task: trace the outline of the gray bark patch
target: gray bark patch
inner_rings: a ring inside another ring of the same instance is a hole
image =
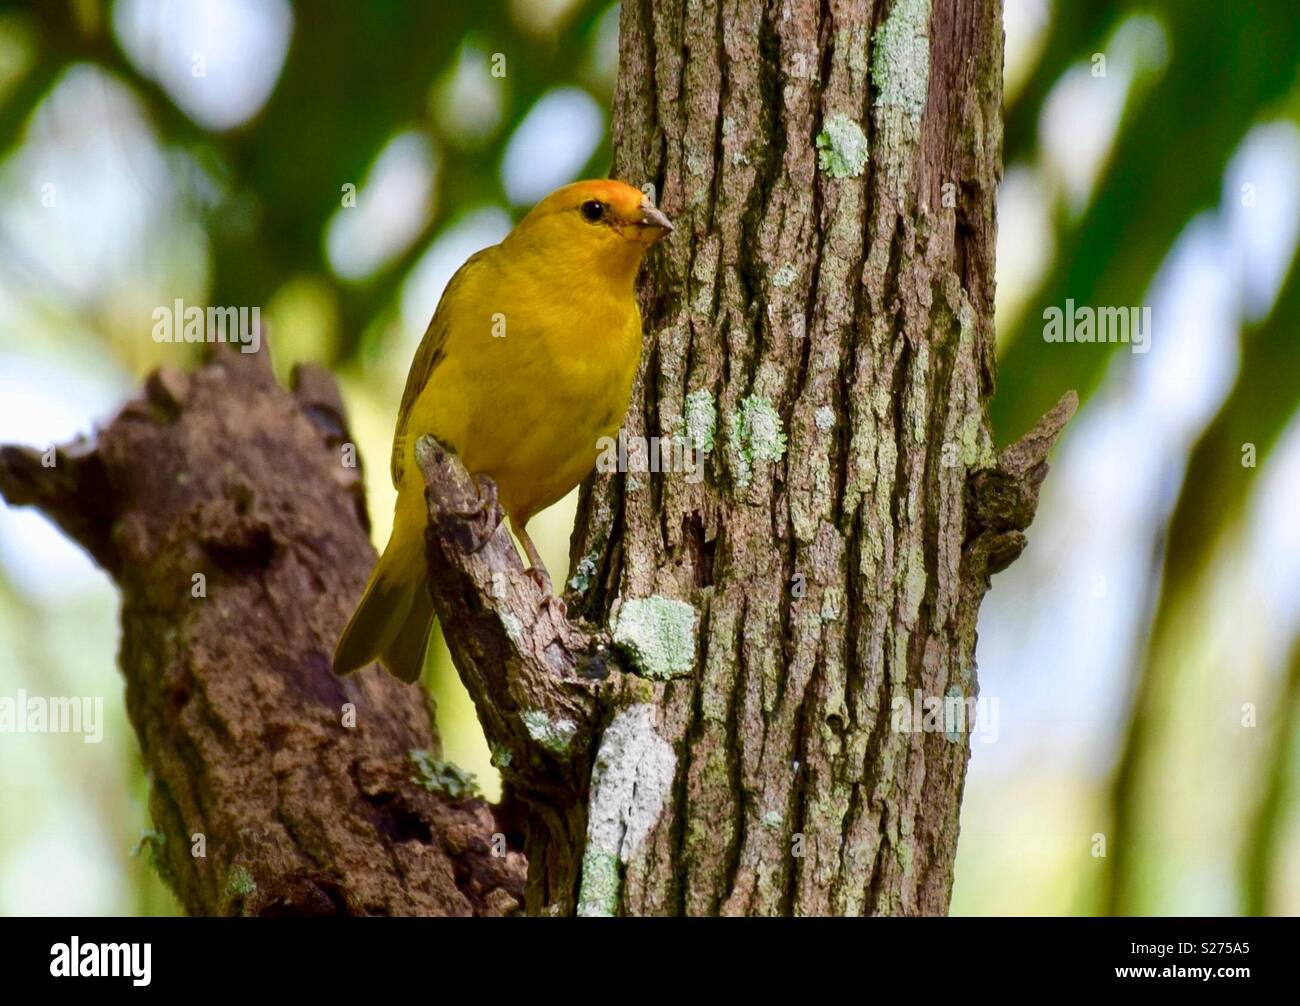
[[[658,733],[653,725],[655,710],[650,704],[639,704],[620,710],[604,733],[593,769],[587,836],[578,914],[586,916],[615,914],[618,907],[622,866],[630,862],[658,821],[670,791],[676,768],[676,758],[671,746]]]

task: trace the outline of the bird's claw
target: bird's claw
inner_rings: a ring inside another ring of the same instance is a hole
[[[552,585],[549,575],[545,570],[535,566],[531,566],[524,572],[539,588],[546,595],[553,595]]]
[[[541,607],[550,613],[554,621],[558,623],[563,623],[567,621],[567,607],[564,601],[552,593],[547,592],[543,598]]]
[[[494,512],[498,505],[498,489],[494,481],[488,477],[480,474],[475,476],[474,481],[480,508],[486,512]]]
[[[567,620],[567,607],[562,599],[555,595],[550,577],[544,569],[534,566],[524,571],[542,591],[541,608],[548,610],[560,620]]]

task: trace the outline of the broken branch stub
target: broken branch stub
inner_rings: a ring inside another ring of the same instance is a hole
[[[1024,532],[1030,525],[1036,513],[1040,490],[1049,468],[1047,457],[1057,439],[1078,408],[1078,394],[1071,389],[1020,439],[999,452],[994,467],[974,472],[969,482],[971,531],[966,548],[967,559],[987,576],[1007,568],[1022,552],[1027,542]]]
[[[425,478],[429,519],[427,534],[430,591],[442,629],[460,676],[474,701],[501,776],[521,797],[542,799],[562,807],[582,797],[588,782],[592,744],[600,725],[601,694],[616,686],[619,676],[607,633],[570,623],[561,602],[545,593],[523,566],[496,500],[496,488],[489,479],[471,477],[455,455],[431,436],[417,442],[416,456]]]
[[[504,785],[500,819],[521,814],[528,868],[524,905],[530,914],[571,914],[576,910],[587,827],[587,800],[596,748],[607,714],[624,700],[630,676],[622,673],[607,631],[570,622],[562,602],[545,592],[523,566],[496,500],[496,488],[488,478],[472,478],[454,454],[430,436],[417,441],[416,458],[425,479],[429,519],[426,531],[429,592],[457,670],[473,701]]]

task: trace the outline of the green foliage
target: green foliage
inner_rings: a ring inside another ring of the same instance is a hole
[[[455,801],[475,798],[480,795],[475,776],[449,761],[437,759],[428,750],[416,749],[408,753],[416,772],[412,780],[431,792],[442,794]]]
[[[1212,13],[1200,5],[1168,0],[1155,8],[1168,35],[1169,62],[1160,78],[1128,108],[1115,141],[1115,155],[1101,177],[1087,214],[1075,225],[1062,218],[1057,227],[1057,253],[1048,275],[1008,338],[1008,348],[999,361],[998,389],[991,415],[1000,443],[1017,438],[1069,388],[1077,389],[1084,403],[1100,382],[1114,346],[1045,346],[1042,337],[1042,310],[1072,297],[1077,304],[1142,304],[1153,277],[1180,231],[1194,214],[1218,202],[1225,166],[1248,130],[1277,107],[1295,84],[1300,55],[1300,38],[1290,0],[1269,0]],[[1032,155],[1044,101],[1066,62],[1087,62],[1122,15],[1135,10],[1124,3],[1059,4],[1046,51],[1058,61],[1046,64],[1008,110],[1005,161],[1009,165]]]
[[[1057,215],[1054,260],[1014,328],[1004,338],[991,417],[1000,443],[1022,434],[1068,388],[1077,388],[1086,405],[1113,360],[1114,345],[1046,345],[1042,337],[1043,308],[1064,303],[1124,305],[1144,303],[1157,270],[1192,217],[1219,204],[1226,166],[1249,129],[1273,117],[1300,120],[1296,68],[1300,61],[1300,36],[1289,0],[1216,8],[1170,0],[1140,7],[1116,0],[1056,4],[1037,68],[1008,108],[1005,123],[1005,161],[1009,165],[1034,161],[1047,98],[1066,66],[1085,64],[1104,47],[1121,19],[1136,12],[1156,16],[1167,35],[1168,62],[1156,79],[1133,89],[1114,143],[1114,151],[1080,220]],[[1191,451],[1184,479],[1163,544],[1163,568],[1150,638],[1136,664],[1135,701],[1110,799],[1112,856],[1102,863],[1104,911],[1143,910],[1141,862],[1157,854],[1142,849],[1151,781],[1161,774],[1154,737],[1164,729],[1161,718],[1184,683],[1170,670],[1181,664],[1175,614],[1205,600],[1204,572],[1242,508],[1281,432],[1299,408],[1300,282],[1295,264],[1268,319],[1241,332],[1241,364],[1233,387]],[[1246,443],[1256,448],[1255,469],[1241,464]],[[1249,888],[1259,891],[1263,869],[1256,857]],[[1166,327],[1158,337],[1176,339],[1180,334]]]

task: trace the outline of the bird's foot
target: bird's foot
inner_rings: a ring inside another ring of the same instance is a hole
[[[542,603],[542,608],[549,612],[555,622],[559,623],[563,623],[567,621],[567,607],[564,601],[553,594],[549,593],[544,596]]]
[[[479,474],[474,477],[474,482],[480,509],[486,512],[495,511],[498,506],[498,489],[494,481],[485,475]]]
[[[547,610],[559,621],[567,620],[567,607],[562,599],[554,593],[551,580],[544,568],[534,566],[524,571],[537,585],[542,593],[541,608]]]
[[[544,594],[553,596],[553,592],[551,580],[548,573],[544,568],[534,565],[525,570],[525,574],[537,585]]]

